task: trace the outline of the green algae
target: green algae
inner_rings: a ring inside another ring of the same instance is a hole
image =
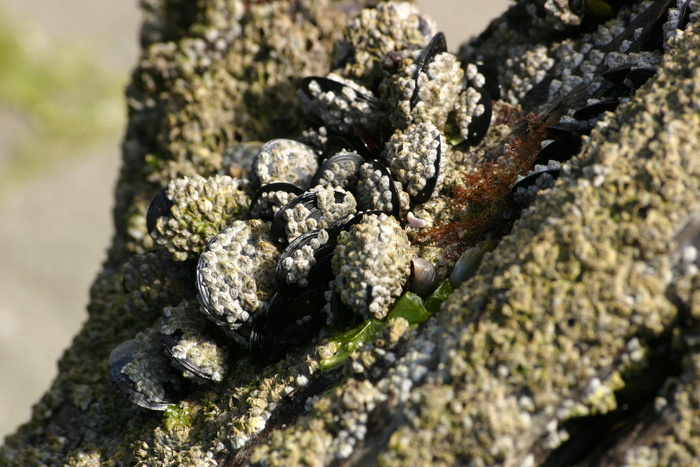
[[[384,320],[366,319],[358,326],[337,336],[330,337],[324,346],[331,355],[324,356],[320,363],[321,371],[328,371],[338,368],[347,361],[352,353],[365,345],[374,343],[391,320],[404,319],[411,326],[416,326],[426,321],[437,309],[441,303],[447,299],[452,291],[452,287],[449,280],[444,280],[432,294],[424,300],[412,292],[405,292],[399,299]]]

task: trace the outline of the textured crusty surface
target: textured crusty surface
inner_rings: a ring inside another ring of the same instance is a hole
[[[290,15],[290,4],[245,5],[233,2],[188,3],[174,0],[143,2],[151,13],[143,33],[144,52],[129,90],[130,124],[124,144],[124,160],[115,213],[118,228],[108,264],[91,289],[90,319],[59,363],[60,375],[35,408],[32,420],[7,439],[0,455],[2,465],[192,464],[211,465],[217,463],[326,464],[334,462],[416,465],[437,464],[569,465],[574,463],[648,465],[691,465],[700,451],[700,349],[697,338],[700,303],[697,250],[700,245],[700,30],[697,21],[669,41],[658,73],[613,114],[608,114],[584,141],[582,153],[567,165],[554,189],[542,193],[493,252],[487,254],[477,275],[462,285],[424,327],[406,332],[404,319],[391,321],[375,344],[355,353],[342,373],[320,373],[315,349],[291,354],[278,363],[259,369],[244,362],[219,385],[202,385],[165,416],[133,407],[109,387],[106,364],[110,349],[152,324],[173,297],[187,297],[186,281],[165,255],[155,253],[124,266],[131,256],[150,247],[144,216],[149,199],[173,178],[185,175],[212,175],[221,165],[222,152],[239,140],[262,140],[283,136],[277,124],[296,112],[292,76],[323,74],[329,69],[331,42],[338,38],[348,16],[322,2],[305,3],[299,16]],[[523,40],[515,27],[499,36],[501,49],[488,51],[490,60],[505,59],[509,44],[517,50],[546,50],[562,29],[580,20],[558,2],[546,2],[559,8],[533,19],[538,42]],[[200,46],[203,40],[215,43],[220,30],[224,47]],[[159,288],[150,283],[146,270],[158,271]],[[489,48],[488,31],[473,47]]]

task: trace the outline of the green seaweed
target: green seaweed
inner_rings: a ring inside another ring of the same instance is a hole
[[[169,405],[164,412],[164,419],[167,430],[170,431],[178,427],[187,427],[191,426],[191,411],[189,406]]]
[[[453,290],[449,280],[445,279],[435,291],[424,300],[412,292],[405,292],[396,303],[388,315],[386,320],[368,319],[364,321],[357,327],[329,339],[328,343],[332,351],[332,355],[321,360],[320,365],[322,371],[329,371],[339,367],[347,360],[352,352],[363,345],[373,343],[384,328],[389,320],[399,318],[406,319],[411,326],[416,326],[427,320],[443,301],[447,299]]]

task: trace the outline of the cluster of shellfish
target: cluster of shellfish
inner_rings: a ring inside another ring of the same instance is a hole
[[[439,196],[449,174],[459,170],[459,161],[452,160],[453,146],[477,146],[486,135],[492,120],[492,101],[501,98],[497,79],[481,63],[462,63],[446,49],[445,38],[409,4],[387,3],[364,11],[348,28],[346,39],[337,46],[333,71],[324,77],[307,77],[300,82],[299,97],[308,125],[299,140],[275,139],[261,145],[242,178],[193,176],[174,180],[151,202],[146,223],[153,240],[184,266],[196,262],[196,298],[187,298],[176,306],[167,306],[157,324],[114,349],[109,359],[110,376],[115,386],[135,404],[158,411],[177,401],[185,380],[223,381],[231,354],[246,349],[254,363],[265,364],[329,331],[366,318],[383,319],[403,292],[409,289],[428,295],[442,279],[410,239],[414,232],[434,222],[430,214],[440,215]],[[530,171],[511,187],[514,202],[527,206],[539,190],[551,187],[565,162],[580,150],[583,139],[604,111],[613,109],[656,71],[662,53],[631,50],[615,62],[613,53],[605,54],[607,71],[596,74],[595,83],[550,82],[547,114],[557,115]],[[372,42],[355,34],[383,14],[383,21],[403,21],[392,41]],[[472,275],[474,267],[460,273],[466,263],[478,263],[488,245],[466,252],[452,275]],[[590,59],[562,65],[585,73],[586,66],[599,71],[604,64]],[[627,28],[639,44],[652,27]],[[686,1],[677,21],[687,23],[690,1]],[[578,101],[569,97],[580,92]]]
[[[160,411],[176,401],[184,379],[166,363],[170,359],[186,379],[221,381],[226,373],[229,350],[247,348],[254,363],[266,364],[294,346],[309,343],[322,329],[341,328],[362,319],[386,317],[395,302],[408,287],[428,295],[441,280],[430,262],[418,257],[407,232],[427,224],[412,212],[440,193],[448,161],[445,128],[449,125],[467,145],[478,144],[485,136],[491,122],[491,92],[499,87],[481,73],[481,65],[462,65],[448,52],[443,33],[433,34],[431,24],[405,5],[392,5],[417,24],[413,36],[367,61],[367,74],[351,79],[337,72],[303,79],[298,94],[309,125],[300,140],[274,139],[262,145],[246,171],[247,178],[234,179],[223,174],[208,178],[197,176],[175,180],[151,202],[146,224],[156,244],[166,247],[174,259],[187,264],[196,260],[196,299],[188,299],[175,307],[167,307],[157,325],[115,348],[110,357],[110,376],[114,385],[136,405]]]

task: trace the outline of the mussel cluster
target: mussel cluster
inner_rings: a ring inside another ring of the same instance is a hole
[[[135,404],[159,411],[176,401],[185,380],[167,364],[169,358],[187,379],[221,381],[227,369],[228,353],[247,348],[254,363],[267,364],[295,346],[307,344],[323,329],[342,328],[361,319],[386,317],[395,301],[408,287],[427,295],[437,286],[439,278],[430,262],[416,256],[420,253],[411,243],[408,232],[427,224],[411,212],[439,194],[450,160],[446,132],[456,144],[476,145],[484,138],[491,121],[491,98],[497,98],[498,85],[480,64],[462,64],[447,50],[444,34],[433,32],[433,26],[410,5],[390,3],[363,12],[349,27],[346,43],[338,44],[333,73],[301,79],[298,95],[308,124],[299,140],[275,139],[262,145],[242,178],[193,176],[174,180],[153,199],[147,215],[147,227],[155,243],[167,249],[174,260],[188,264],[196,261],[196,299],[188,298],[176,307],[167,307],[157,325],[115,348],[110,357],[110,374],[113,384]],[[402,36],[393,38],[393,43],[368,43],[352,33],[381,15],[384,21],[402,21]]]
[[[184,297],[179,306],[165,306],[162,317],[153,327],[115,348],[109,359],[110,375],[115,386],[135,404],[158,411],[177,401],[186,377],[198,381],[223,381],[232,354],[246,349],[254,363],[265,365],[333,328],[343,329],[361,319],[384,319],[400,295],[409,288],[427,296],[442,278],[411,240],[417,230],[436,223],[444,207],[445,178],[463,169],[454,149],[478,146],[487,133],[492,119],[492,103],[502,97],[495,74],[478,61],[468,63],[447,52],[445,37],[410,4],[389,2],[364,11],[348,26],[344,40],[337,43],[331,73],[301,79],[298,94],[307,125],[299,139],[274,139],[263,144],[238,179],[223,175],[175,179],[153,199],[147,215],[147,227],[155,243],[186,268],[193,264],[195,297]],[[547,136],[527,173],[509,187],[514,203],[528,206],[539,190],[550,187],[561,171],[561,165],[581,150],[583,139],[606,110],[612,110],[654,74],[663,54],[653,43],[660,25],[632,9],[628,22],[609,34],[611,40],[592,49],[586,36],[577,43],[564,40],[555,52],[560,55],[557,66],[546,65],[541,82],[526,83],[532,95],[544,95],[545,104],[536,108],[546,122]],[[676,12],[673,29],[687,25],[691,2],[686,0]],[[462,264],[477,264],[493,241],[464,254]],[[526,89],[511,105],[520,105],[529,98]]]
[[[663,56],[663,45],[675,32],[684,30],[699,7],[696,0],[679,0],[675,2],[641,2],[610,24],[600,26],[594,35],[603,39],[591,40],[592,35],[585,35],[576,46],[572,41],[563,41],[553,52],[559,59],[549,74],[557,78],[543,81],[540,86],[545,87],[548,98],[543,112],[550,124],[546,127],[547,135],[529,173],[520,177],[513,187],[514,201],[522,205],[530,204],[539,191],[553,186],[562,169],[562,164],[581,151],[582,145],[582,136],[589,134],[605,112],[614,110],[621,104],[629,100],[636,90],[647,82],[656,72]],[[539,90],[535,89],[529,92],[534,95]]]

